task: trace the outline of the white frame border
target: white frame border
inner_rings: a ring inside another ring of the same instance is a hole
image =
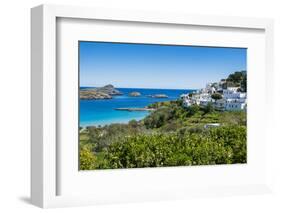
[[[91,19],[143,22],[170,24],[194,25],[237,28],[261,29],[265,30],[266,40],[266,92],[273,91],[274,86],[273,65],[273,21],[269,19],[230,17],[206,16],[198,15],[172,14],[138,11],[131,11],[65,6],[43,5],[31,9],[31,117],[31,202],[34,204],[43,208],[52,207],[70,206],[96,204],[97,202],[89,197],[82,197],[56,196],[56,137],[56,17]],[[187,197],[217,195],[228,195],[239,194],[260,193],[270,191],[271,182],[270,170],[267,173],[268,179],[267,183],[260,186],[238,187],[227,187],[205,190],[199,190],[188,192],[179,192],[177,196],[163,197],[158,199],[175,199]],[[268,95],[267,105],[269,110],[268,118],[266,123],[268,127],[273,116],[273,107],[274,95]],[[269,133],[270,129],[267,127],[267,142],[270,138]],[[270,168],[270,162],[267,155],[267,168]],[[125,202],[129,200],[121,200],[117,202]],[[107,203],[111,201],[105,201],[102,203]]]

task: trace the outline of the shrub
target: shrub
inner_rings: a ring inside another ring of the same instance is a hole
[[[175,133],[167,134],[160,133],[149,135],[139,135],[123,138],[123,140],[110,145],[107,150],[104,150],[104,159],[107,163],[106,168],[132,168],[151,167],[174,166],[201,165],[223,164],[238,163],[246,163],[246,128],[237,126],[227,126],[212,129],[205,134],[195,133],[191,133],[185,130],[184,134]]]
[[[208,105],[202,108],[204,113],[205,113],[205,114],[214,112],[214,108],[213,104],[209,102],[210,103],[206,104]]]
[[[186,110],[187,110],[187,115],[190,117],[194,115],[198,112],[199,112],[200,108],[198,105],[193,105],[189,106]]]
[[[94,164],[96,160],[96,159],[92,152],[91,151],[90,147],[88,146],[81,146],[80,149],[80,170],[90,170],[95,168]]]
[[[222,99],[222,95],[218,93],[215,93],[211,95],[211,98],[215,100],[217,100]]]

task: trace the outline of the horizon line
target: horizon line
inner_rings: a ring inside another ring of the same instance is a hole
[[[115,87],[112,83],[111,86],[112,84],[114,88],[125,89],[162,89],[177,90],[197,90],[201,88],[157,88],[141,87],[117,87],[119,86]],[[84,87],[89,87],[98,88],[103,87],[107,85],[110,85],[108,84],[107,84],[103,86],[87,86],[83,85],[81,86],[80,84],[79,88]]]

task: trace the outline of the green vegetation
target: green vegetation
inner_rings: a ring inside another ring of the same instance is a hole
[[[241,126],[229,126],[227,127],[215,128],[208,131],[199,133],[195,132],[182,132],[168,134],[160,133],[151,134],[133,135],[129,137],[125,137],[114,143],[110,144],[108,148],[104,150],[95,157],[95,154],[89,155],[89,152],[83,150],[83,164],[81,164],[81,168],[92,169],[136,168],[147,167],[177,166],[200,165],[226,164],[241,163],[246,163],[246,128]]]
[[[152,104],[148,107],[156,109],[141,121],[132,120],[127,124],[113,124],[102,127],[89,127],[85,130],[80,131],[80,170],[103,169],[128,168],[155,167],[170,166],[205,165],[242,163],[246,163],[246,114],[244,111],[234,112],[224,112],[216,111],[211,103],[205,107],[200,107],[196,105],[186,108],[182,107],[182,101],[174,101],[160,102]],[[208,128],[204,128],[207,123],[219,123],[220,127]]]
[[[215,93],[211,95],[211,98],[215,100],[217,100],[222,99],[222,95],[218,93]]]

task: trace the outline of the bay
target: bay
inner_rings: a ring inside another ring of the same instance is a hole
[[[177,100],[181,94],[185,94],[194,91],[189,89],[158,89],[136,88],[115,88],[123,93],[123,95],[115,96],[111,99],[95,100],[80,100],[79,114],[80,120],[80,127],[104,125],[115,123],[127,123],[131,120],[141,120],[151,112],[145,111],[126,111],[114,110],[117,108],[140,108],[145,107],[152,103],[173,100]],[[157,94],[164,94],[168,96],[168,98],[154,98],[148,96],[152,95],[156,95]],[[132,97],[128,95],[132,92],[138,92],[142,95],[138,97]],[[87,89],[90,87],[80,87],[80,89]]]

